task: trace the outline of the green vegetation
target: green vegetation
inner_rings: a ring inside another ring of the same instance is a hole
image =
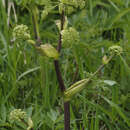
[[[0,0],[0,130],[130,130],[130,0],[7,0]]]

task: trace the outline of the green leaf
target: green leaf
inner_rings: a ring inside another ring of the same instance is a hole
[[[110,80],[104,80],[103,82],[108,85],[111,86],[116,85],[114,84],[118,84],[114,81]]]
[[[6,120],[6,114],[7,114],[5,105],[3,103],[1,106],[1,117],[4,124]]]
[[[38,67],[33,68],[26,71],[19,76],[17,80],[18,81],[26,75],[35,71],[39,70],[40,69],[39,65]]]
[[[86,98],[80,95],[77,96],[79,96],[81,100],[85,100],[85,102],[89,105],[98,109],[104,113],[112,119],[112,113],[100,105],[92,102],[92,101],[87,100]]]
[[[122,11],[115,17],[114,18],[111,23],[110,26],[110,27],[116,22],[120,20],[122,16],[126,15],[130,10],[130,8],[127,8]]]
[[[102,98],[114,108],[115,108],[118,113],[124,120],[128,125],[129,127],[130,125],[130,121],[122,111],[120,107],[116,104],[111,101],[105,97],[102,96]]]

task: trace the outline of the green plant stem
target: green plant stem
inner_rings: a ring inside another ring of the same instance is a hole
[[[68,102],[64,102],[64,130],[70,130],[70,105],[69,100]],[[64,93],[65,89],[65,86],[63,81],[62,76],[60,71],[59,62],[58,60],[55,60],[54,63],[57,77],[59,85],[60,88],[62,93]],[[62,45],[62,36],[60,32],[59,39],[59,40],[57,48],[58,52],[60,53],[60,52]],[[63,30],[64,22],[65,22],[65,18],[64,11],[62,11],[61,18],[61,30]]]
[[[0,128],[4,128],[8,130],[12,128],[12,125],[8,123],[4,123],[6,124],[0,124]]]
[[[31,6],[31,13],[32,13],[32,22],[33,22],[34,35],[35,35],[35,38],[37,41],[38,42],[38,45],[40,43],[41,44],[41,40],[40,40],[40,33],[39,33],[38,18],[36,12],[37,12],[37,8],[36,5],[33,5]],[[33,128],[30,129],[33,130]],[[28,125],[26,124],[26,125]],[[25,122],[26,123],[26,122]]]
[[[93,77],[103,69],[106,64],[102,64],[93,74],[91,77]],[[111,55],[107,62],[107,64],[110,62],[114,55]]]
[[[33,6],[31,6],[32,19],[34,32],[35,38],[36,40],[40,42],[40,36],[38,22],[37,9],[37,7],[35,5]]]
[[[72,83],[73,84],[76,80],[78,75],[79,69],[79,67],[76,61],[76,70],[73,76]]]

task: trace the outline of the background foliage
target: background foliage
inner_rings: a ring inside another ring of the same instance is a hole
[[[86,0],[85,8],[75,10],[71,13],[67,14],[69,27],[74,27],[79,32],[80,40],[78,44],[73,44],[71,49],[63,45],[60,58],[60,64],[65,84],[68,88],[72,83],[90,76],[99,66],[102,62],[102,57],[108,53],[108,48],[113,45],[120,45],[123,49],[123,53],[121,57],[117,56],[103,69],[83,91],[75,96],[71,101],[71,129],[76,130],[82,130],[83,126],[87,130],[130,130],[130,87],[129,89],[130,81],[130,6],[130,0]],[[63,105],[61,95],[59,91],[54,65],[51,59],[47,59],[39,55],[39,54],[32,46],[25,42],[14,44],[13,42],[12,31],[16,24],[24,24],[28,26],[31,31],[31,34],[34,39],[33,25],[30,13],[27,7],[28,4],[26,0],[13,0],[17,17],[17,20],[15,19],[13,9],[11,10],[9,20],[9,26],[7,25],[8,17],[7,11],[8,9],[8,4],[4,7],[1,0],[0,1],[0,124],[1,130],[8,129],[3,127],[9,127],[9,129],[22,129],[23,125],[18,123],[14,126],[7,126],[10,124],[9,117],[9,112],[15,108],[20,108],[26,111],[33,121],[35,130],[63,130],[64,125],[63,118]],[[43,43],[50,43],[56,47],[59,36],[59,31],[55,23],[60,17],[58,11],[58,0],[37,0],[36,3],[38,7],[39,23],[39,30],[41,39]],[[44,17],[43,11],[46,11],[47,9],[48,13],[46,17]],[[78,72],[75,78],[76,69]]]

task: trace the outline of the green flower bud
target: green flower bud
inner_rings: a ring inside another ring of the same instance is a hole
[[[35,41],[31,40],[27,40],[27,42],[33,45],[37,44],[36,43]]]
[[[31,130],[31,127],[32,129],[34,125],[32,119],[30,118],[28,118],[28,126],[27,130]]]
[[[114,55],[112,54],[116,55],[120,55],[123,51],[122,47],[118,46],[119,45],[115,45],[110,47],[108,48],[110,49],[108,49],[111,55]]]
[[[59,6],[59,12],[61,15],[62,11],[66,10],[65,9],[64,4],[62,3],[60,3]]]
[[[48,14],[48,11],[47,10],[43,10],[41,15],[41,19],[44,20],[45,20]]]
[[[85,1],[83,0],[78,0],[78,4],[80,9],[83,9],[85,6]]]
[[[30,32],[27,26],[22,24],[21,25],[17,25],[13,30],[13,37],[17,40],[29,40],[31,37]]]
[[[63,45],[68,46],[72,45],[74,42],[75,44],[78,43],[80,38],[79,39],[79,34],[74,28],[70,27],[69,29],[65,29],[61,31],[62,39]]]
[[[21,121],[21,120],[26,118],[26,112],[25,112],[20,109],[13,109],[15,110],[11,111],[9,117],[10,121],[14,121],[12,122],[17,121]]]
[[[55,23],[56,24],[59,31],[61,31],[61,21],[60,20],[56,20]]]
[[[107,56],[105,55],[102,59],[102,63],[104,64],[108,64],[109,61]]]
[[[48,56],[46,57],[54,58],[56,61],[58,59],[59,55],[58,51],[51,45],[49,44],[43,44],[45,45],[40,45],[40,47],[36,47],[41,53],[43,56]]]
[[[88,79],[84,79],[77,82],[68,88],[64,93],[64,100],[65,102],[71,100],[72,97],[76,94],[83,90],[86,84],[89,83],[90,79],[89,77]]]

